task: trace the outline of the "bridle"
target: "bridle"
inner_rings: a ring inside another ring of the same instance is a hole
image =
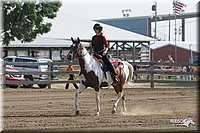
[[[84,57],[88,54],[89,54],[88,51],[83,55],[78,53],[82,50],[80,46],[83,45],[77,42],[73,43],[77,46],[79,47],[75,50],[71,50],[70,52],[73,56],[74,57],[75,57],[79,59],[83,58]],[[73,55],[73,53],[74,53],[74,54]],[[75,55],[76,56],[74,56],[74,55]],[[72,58],[72,60],[73,60],[73,59]]]

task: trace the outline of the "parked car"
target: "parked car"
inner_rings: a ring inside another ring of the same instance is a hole
[[[20,74],[12,74],[6,73],[7,72],[20,72],[12,67],[7,66],[5,69],[5,73],[5,77],[6,81],[25,81],[24,75]],[[20,86],[22,84],[7,84],[5,85],[12,88],[16,88]]]
[[[15,62],[24,63],[22,62],[27,63],[41,63],[54,62],[50,59],[40,58],[29,57],[25,56],[8,56],[4,58],[4,61],[7,62]],[[21,64],[19,65],[15,64],[11,66],[13,67],[19,71],[22,72],[28,72],[32,71],[37,72],[43,72],[48,71],[48,65],[25,65]],[[45,80],[49,77],[48,76],[47,74],[33,74],[29,75],[24,75],[24,77],[25,79],[30,81],[39,80]],[[58,71],[59,67],[56,65],[55,65],[51,68],[51,70],[55,71],[53,72]],[[34,85],[32,84],[24,84],[23,86],[27,88],[30,88]],[[44,88],[48,85],[46,84],[39,84],[38,85],[40,88]],[[51,77],[52,79],[57,77],[59,75],[51,75]]]

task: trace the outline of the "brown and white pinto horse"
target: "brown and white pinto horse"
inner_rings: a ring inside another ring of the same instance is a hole
[[[106,72],[106,79],[103,70],[102,72],[101,64],[95,59],[91,56],[81,43],[79,38],[78,37],[75,41],[72,37],[71,39],[73,43],[72,45],[71,45],[69,53],[68,52],[67,57],[69,60],[73,60],[74,58],[78,58],[79,63],[80,67],[80,75],[79,73],[80,81],[80,85],[75,95],[75,97],[76,115],[79,115],[79,110],[78,97],[80,93],[84,91],[87,87],[91,87],[95,89],[96,95],[97,110],[96,115],[99,116],[100,112],[100,88],[112,85],[113,86],[118,96],[116,101],[113,106],[112,111],[112,113],[115,113],[118,102],[122,99],[122,104],[125,112],[126,111],[127,111],[125,104],[125,100],[124,95],[123,86],[127,81],[132,79],[133,69],[132,65],[129,63],[125,61],[121,62],[123,63],[123,68],[118,66],[117,71],[118,77],[120,81],[117,85],[113,85],[113,81],[111,77],[110,72]]]

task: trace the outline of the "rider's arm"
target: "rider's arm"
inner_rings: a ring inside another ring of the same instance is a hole
[[[108,42],[107,41],[105,37],[103,37],[103,42],[106,48],[107,49],[103,52],[106,54],[108,52],[109,48]]]
[[[105,37],[103,37],[103,42],[107,50],[108,48],[109,50],[109,46],[107,41]]]

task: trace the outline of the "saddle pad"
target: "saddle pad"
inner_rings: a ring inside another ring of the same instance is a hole
[[[118,67],[123,65],[123,63],[121,62],[112,62],[113,65],[115,69]]]

